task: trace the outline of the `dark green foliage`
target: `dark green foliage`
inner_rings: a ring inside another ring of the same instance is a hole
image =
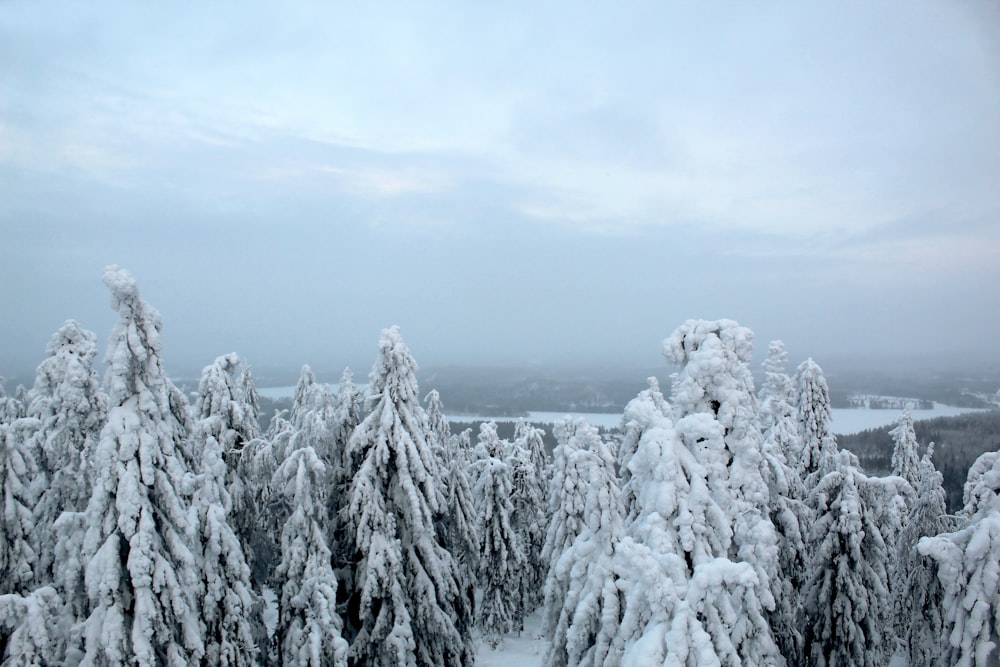
[[[943,483],[947,496],[948,511],[953,513],[962,507],[962,491],[970,466],[981,453],[1000,449],[1000,409],[949,417],[943,417],[915,422],[914,428],[918,442],[924,447],[930,442],[935,442],[935,465],[943,476]],[[868,474],[887,474],[891,467],[893,441],[889,432],[895,425],[888,425],[877,429],[870,429],[857,434],[838,436],[840,446],[857,454]]]

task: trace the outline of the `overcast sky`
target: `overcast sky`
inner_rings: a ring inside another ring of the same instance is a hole
[[[793,358],[867,355],[1000,358],[1000,7],[995,1],[936,2],[314,3],[153,3],[3,2],[0,6],[0,376],[37,366],[51,333],[71,317],[105,338],[115,319],[100,274],[112,262],[132,271],[145,297],[163,314],[167,369],[199,367],[234,349],[258,366],[371,364],[380,328],[397,323],[421,365],[496,363],[660,364],[661,340],[687,318],[733,318],[754,329],[760,347],[783,337]]]

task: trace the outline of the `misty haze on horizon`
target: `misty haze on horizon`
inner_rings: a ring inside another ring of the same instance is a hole
[[[330,375],[347,366],[366,377],[382,329],[396,323],[422,367],[670,370],[661,354],[662,340],[687,319],[733,319],[755,331],[755,370],[772,339],[784,340],[792,362],[814,357],[823,367],[904,372],[1000,369],[1000,8],[989,2],[703,5],[617,4],[613,6],[409,4],[356,7],[260,2],[193,7],[16,1],[0,4],[0,376],[29,384],[50,337],[66,319],[75,319],[104,341],[116,319],[100,274],[111,263],[131,271],[145,299],[163,315],[163,354],[170,374],[189,378],[218,356],[235,350],[262,375],[295,376],[303,363]]]

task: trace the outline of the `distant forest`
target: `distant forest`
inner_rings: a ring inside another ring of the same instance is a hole
[[[942,474],[947,497],[948,510],[953,513],[963,506],[963,489],[970,466],[981,453],[1000,449],[1000,409],[951,417],[943,417],[915,422],[914,429],[922,449],[930,442],[935,442],[934,464]],[[838,436],[838,445],[855,453],[869,474],[884,475],[891,469],[891,457],[893,449],[893,440],[889,433],[895,424],[850,435]],[[915,418],[920,419],[917,411]]]

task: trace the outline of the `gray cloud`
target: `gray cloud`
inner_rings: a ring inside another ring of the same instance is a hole
[[[1000,195],[995,187],[1000,158],[1000,41],[982,26],[998,17],[989,3],[865,4],[686,7],[639,3],[617,7],[378,5],[346,13],[328,5],[221,4],[178,11],[170,6],[10,2],[0,8],[0,272],[0,375],[37,363],[49,335],[68,316],[104,334],[111,323],[99,271],[112,261],[132,269],[148,299],[164,313],[167,360],[194,367],[234,348],[260,364],[368,364],[379,328],[397,322],[424,364],[527,361],[659,363],[659,340],[687,317],[734,317],[756,329],[760,340],[782,336],[800,354],[911,353],[933,346],[978,352],[1000,333]]]

